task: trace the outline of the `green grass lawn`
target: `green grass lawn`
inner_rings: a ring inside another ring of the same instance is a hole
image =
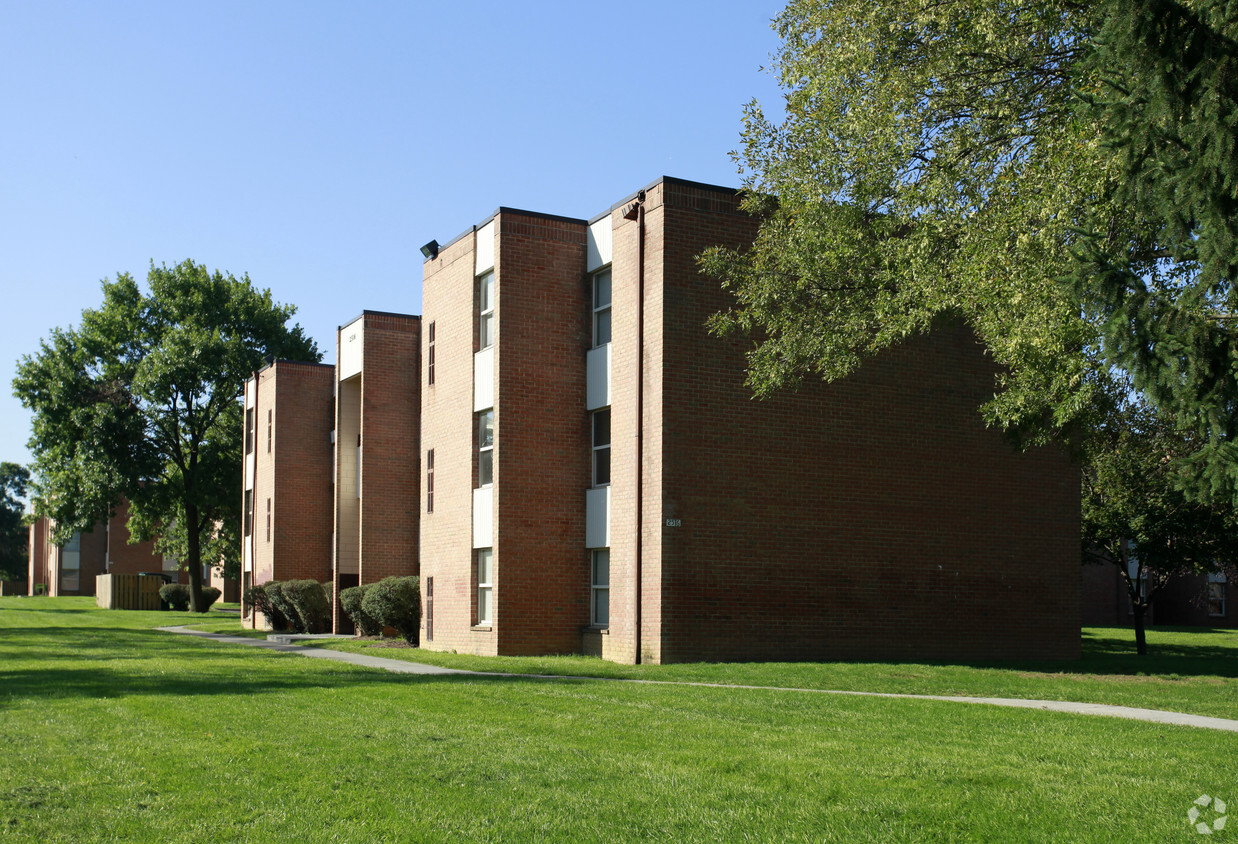
[[[374,648],[371,640],[335,640],[317,646],[479,671],[725,683],[743,685],[924,694],[1009,697],[1107,703],[1238,719],[1238,631],[1200,628],[1148,629],[1149,656],[1135,655],[1131,630],[1116,628],[1088,628],[1083,631],[1083,658],[1079,661],[988,664],[854,663],[697,663],[677,665],[620,665],[596,658],[577,656],[523,657],[479,657],[418,649]]]
[[[620,841],[1195,841],[1185,813],[1202,792],[1238,802],[1238,734],[1045,712],[937,702],[830,696],[788,691],[623,684],[600,681],[400,675],[157,632],[154,626],[202,621],[188,614],[99,611],[86,599],[0,598],[0,839],[19,841]],[[677,666],[710,674],[784,670],[776,666]],[[237,623],[212,613],[208,624]],[[910,666],[907,673],[948,668]]]

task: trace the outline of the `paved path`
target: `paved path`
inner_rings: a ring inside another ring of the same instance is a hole
[[[552,680],[583,680],[637,683],[653,685],[670,685],[859,696],[980,704],[1122,718],[1150,722],[1238,732],[1238,720],[1165,711],[1103,704],[1045,700],[891,693],[793,688],[714,683],[555,675],[480,672],[446,668],[393,659],[305,646],[294,642],[328,637],[277,636],[275,641],[212,633],[180,627],[160,627],[162,631],[195,636],[232,644],[240,644],[279,652],[294,653],[310,658],[331,660],[406,674],[435,675],[469,675],[481,677],[522,677]]]

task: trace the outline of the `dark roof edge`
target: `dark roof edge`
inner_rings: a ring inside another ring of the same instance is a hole
[[[360,314],[336,327],[341,330],[346,326],[350,325],[366,316],[388,316],[412,319],[420,320],[422,316],[418,315],[405,313],[370,310],[363,310]]]
[[[650,190],[660,184],[673,184],[697,188],[734,195],[739,193],[741,189],[663,175],[611,205],[608,209],[596,215],[587,221],[591,225],[610,215],[616,210],[634,201],[641,192]]]

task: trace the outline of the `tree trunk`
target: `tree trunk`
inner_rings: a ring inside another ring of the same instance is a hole
[[[1145,617],[1147,606],[1138,600],[1132,603],[1133,609],[1133,620],[1136,642],[1137,654],[1142,655],[1147,655],[1147,648],[1145,630]]]
[[[202,592],[201,535],[201,528],[197,507],[186,503],[185,508],[188,559],[187,563],[189,572],[190,588],[190,610],[195,613],[204,612],[206,608]]]

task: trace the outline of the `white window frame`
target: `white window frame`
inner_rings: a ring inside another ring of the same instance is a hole
[[[493,548],[477,549],[475,558],[477,577],[477,626],[493,624],[494,597],[493,578]]]
[[[494,476],[494,410],[490,409],[477,413],[476,418],[478,465],[478,488],[493,486]],[[487,441],[485,421],[488,417],[489,421],[489,437]],[[487,466],[489,471],[483,472],[483,466]]]
[[[61,548],[61,554],[59,578],[59,586],[61,590],[77,592],[81,590],[81,532],[76,530]],[[72,560],[72,566],[68,565]]]
[[[1208,608],[1210,617],[1225,617],[1227,613],[1226,599],[1227,583],[1227,576],[1223,573],[1209,573],[1207,577],[1208,587]],[[1214,591],[1219,595],[1219,611],[1215,612],[1212,611]]]
[[[612,439],[610,406],[593,411],[590,416],[592,483],[593,488],[609,486],[611,482],[611,443]],[[599,443],[598,438],[598,431],[599,421],[605,417],[605,442]],[[604,461],[605,473],[599,472],[600,461]]]
[[[592,626],[602,628],[609,627],[609,604],[610,572],[609,549],[592,549],[590,553],[591,582],[590,593],[590,621]],[[605,558],[605,577],[599,580],[599,560]],[[600,614],[599,607],[603,610]]]
[[[613,289],[611,268],[609,266],[594,273],[591,280],[592,324],[592,347],[597,348],[610,343],[613,335],[612,309]],[[605,301],[601,302],[602,289],[600,283],[605,278]]]
[[[478,277],[479,350],[489,348],[494,345],[495,311],[494,305],[495,283],[495,275],[493,270]]]

